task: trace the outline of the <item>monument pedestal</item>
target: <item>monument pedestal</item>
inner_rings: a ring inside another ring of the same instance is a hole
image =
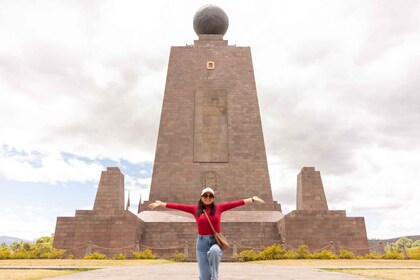
[[[347,217],[345,210],[296,210],[287,214],[278,223],[282,238],[286,248],[297,248],[303,244],[307,245],[312,252],[325,248],[339,255],[340,249],[347,249],[358,255],[364,255],[369,253],[364,218],[362,217]]]
[[[108,167],[107,170],[102,172],[94,205],[93,210],[76,210],[75,217],[58,217],[55,231],[53,247],[59,249],[66,249],[68,253],[73,255],[78,258],[84,257],[86,253],[93,252],[103,253],[109,257],[119,253],[123,253],[130,257],[135,249],[137,242],[140,238],[140,221],[136,215],[124,209],[124,175],[120,172],[119,168],[113,167]]]
[[[338,254],[341,249],[347,249],[359,255],[363,255],[369,253],[365,222],[363,217],[346,217],[346,210],[328,210],[328,206],[321,178],[320,171],[315,171],[315,167],[304,167],[298,175],[297,186],[297,210],[291,212],[284,216],[278,223],[279,229],[284,242],[287,248],[297,248],[303,244],[307,245],[312,252],[324,248],[331,250]]]
[[[185,245],[188,244],[188,260],[195,260],[195,247],[197,236],[197,228],[194,217],[190,214],[178,211],[168,210],[170,211],[144,211],[139,214],[139,217],[142,221],[141,243],[151,248],[156,248],[160,258],[173,258],[176,252],[184,252]],[[222,221],[221,225],[223,234],[226,236],[231,246],[229,249],[224,251],[223,260],[235,260],[234,254],[249,249],[254,249],[258,250],[274,244],[279,244],[281,240],[277,223],[283,216],[280,211],[248,211],[228,211],[222,214]]]
[[[101,253],[111,257],[117,254],[122,253],[128,257],[132,257],[132,252],[136,250],[136,246],[140,236],[140,221],[137,216],[130,212],[125,210],[117,211],[113,213],[105,214],[99,211],[85,210],[76,210],[75,217],[58,217],[55,231],[53,247],[59,249],[65,249],[67,254],[71,254],[78,258],[82,258],[87,254],[95,252]]]

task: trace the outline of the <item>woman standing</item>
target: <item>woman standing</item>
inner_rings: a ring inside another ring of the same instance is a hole
[[[256,196],[246,199],[220,204],[215,204],[214,191],[210,188],[206,188],[202,190],[200,199],[197,205],[188,205],[163,202],[158,200],[150,204],[148,208],[153,209],[157,207],[164,207],[183,211],[194,215],[198,230],[198,236],[196,244],[196,256],[200,275],[199,280],[218,280],[218,270],[222,254],[222,250],[217,244],[210,225],[206,217],[203,212],[205,210],[211,221],[214,227],[216,232],[220,232],[221,214],[225,211],[247,204],[255,202],[264,203],[263,200]]]

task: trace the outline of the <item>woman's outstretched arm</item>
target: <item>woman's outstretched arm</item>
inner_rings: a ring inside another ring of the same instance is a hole
[[[188,205],[172,203],[164,202],[157,200],[153,203],[149,204],[149,206],[147,206],[151,209],[154,209],[158,207],[167,208],[169,208],[182,211],[193,214],[193,215],[196,213],[197,209],[198,208],[193,205]]]
[[[266,202],[257,196],[254,196],[251,198],[244,199],[245,204],[248,204],[256,202],[259,203],[264,203]]]
[[[219,204],[222,212],[247,204],[254,203],[264,203],[266,202],[257,196],[253,196],[252,198],[244,199],[230,202],[221,204]]]
[[[152,209],[152,210],[158,207],[166,207],[167,203],[165,202],[161,202],[163,201],[156,200],[155,202],[148,205],[148,208]]]

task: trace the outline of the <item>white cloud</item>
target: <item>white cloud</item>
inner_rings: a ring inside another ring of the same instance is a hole
[[[55,219],[50,218],[51,213],[46,214],[46,209],[38,207],[25,206],[19,205],[13,205],[2,210],[2,215],[0,215],[0,235],[3,235],[17,237],[31,241],[42,236],[48,236],[54,233],[55,227]]]
[[[149,178],[138,178],[126,175],[125,178],[125,189],[130,192],[130,200],[132,204],[137,204],[139,200],[141,194],[142,201],[148,200],[150,191],[151,180],[150,176]]]
[[[0,151],[0,174],[8,180],[23,182],[44,182],[48,183],[67,182],[76,182],[97,181],[98,174],[105,168],[102,165],[96,162],[90,163],[74,158],[65,159],[62,154],[37,154],[36,156],[32,153],[28,154],[24,153],[18,153],[8,151],[8,148],[3,147]],[[36,162],[36,165],[33,164],[35,158]]]

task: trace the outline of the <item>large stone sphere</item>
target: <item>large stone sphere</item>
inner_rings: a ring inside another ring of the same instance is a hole
[[[209,4],[202,7],[195,13],[193,21],[193,26],[195,31],[197,35],[204,34],[219,34],[224,35],[228,29],[229,23],[228,18],[226,14],[220,7],[213,5]]]

